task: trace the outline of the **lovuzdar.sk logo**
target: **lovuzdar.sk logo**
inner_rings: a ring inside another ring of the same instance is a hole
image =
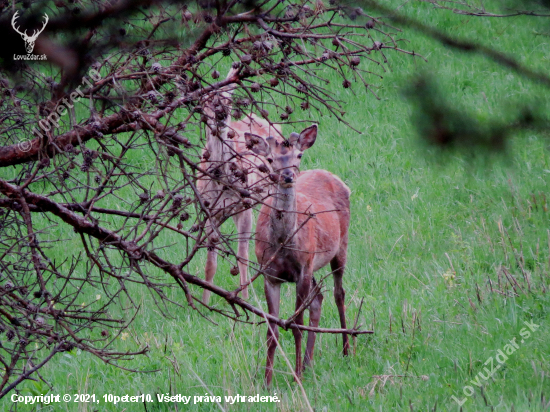
[[[45,54],[41,55],[36,55],[32,54],[36,41],[38,37],[44,30],[49,20],[48,15],[44,13],[44,20],[42,28],[38,30],[34,30],[32,35],[28,35],[26,30],[23,32],[21,32],[19,26],[16,26],[16,21],[18,17],[18,11],[16,11],[11,21],[13,29],[19,34],[20,34],[25,43],[25,47],[28,55],[18,55],[14,54],[14,60],[46,60],[47,58]]]

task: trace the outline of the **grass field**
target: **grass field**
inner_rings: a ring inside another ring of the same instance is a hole
[[[257,410],[306,411],[308,402],[315,411],[402,411],[460,410],[452,396],[464,401],[463,411],[544,411],[550,401],[549,300],[550,274],[549,188],[550,160],[546,135],[528,130],[515,135],[506,154],[490,157],[443,153],[418,143],[411,105],[402,92],[419,72],[436,79],[443,94],[455,107],[466,110],[475,121],[514,119],[516,109],[530,103],[549,113],[548,90],[484,58],[451,50],[419,34],[407,30],[408,47],[427,57],[429,63],[407,56],[388,54],[391,69],[378,84],[379,102],[356,85],[350,90],[333,81],[331,91],[345,102],[346,119],[364,134],[357,134],[331,117],[318,118],[320,133],[316,145],[304,155],[303,169],[324,168],[340,176],[352,190],[352,218],[348,265],[344,279],[348,319],[352,325],[363,301],[358,323],[376,333],[356,338],[353,357],[341,357],[341,337],[318,336],[314,369],[304,373],[303,390],[292,380],[290,367],[294,365],[294,345],[291,332],[281,332],[281,345],[289,362],[278,352],[273,390],[262,389],[265,358],[265,326],[238,325],[216,316],[217,327],[190,310],[174,310],[172,319],[163,319],[147,294],[137,299],[143,304],[139,316],[117,344],[120,350],[134,350],[146,343],[152,348],[147,357],[137,358],[125,366],[160,372],[133,374],[105,365],[92,356],[75,352],[60,354],[41,371],[59,394],[93,393],[102,400],[104,395],[174,394],[191,395],[278,395],[280,403],[220,405],[223,410]],[[479,19],[435,11],[424,4],[410,2],[401,11],[450,34],[479,41],[511,55],[536,70],[546,71],[550,62],[550,27],[544,19]],[[104,404],[68,404],[53,410],[145,410],[144,404]],[[321,327],[340,327],[330,281],[326,290]],[[147,411],[220,410],[215,402],[194,405],[147,403]],[[294,303],[295,285],[283,286],[281,316],[290,316]],[[229,265],[221,262],[215,282],[224,287],[233,288],[237,279],[227,276]],[[515,338],[517,347],[500,366],[495,355]],[[251,301],[265,308],[262,283],[253,286]],[[192,273],[203,276],[204,259],[193,262]],[[500,368],[486,380],[492,358]],[[175,289],[170,296],[183,302],[185,297]],[[6,411],[12,403],[4,398],[0,405]],[[526,320],[540,326],[530,332]],[[214,297],[214,303],[221,307],[224,302]],[[35,385],[26,383],[27,390],[36,390]],[[17,410],[33,410],[37,407],[21,407]]]

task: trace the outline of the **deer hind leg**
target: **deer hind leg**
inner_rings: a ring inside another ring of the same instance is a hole
[[[311,287],[312,279],[312,275],[308,270],[304,269],[297,283],[296,290],[296,311],[299,310],[304,302],[308,298]],[[295,379],[301,379],[302,372],[303,368],[302,363],[302,330],[298,329],[293,329],[292,331],[294,336],[295,344],[296,365],[295,372]],[[303,325],[304,311],[297,315],[294,321],[297,325]]]
[[[312,301],[309,307],[309,311],[310,315],[309,324],[312,327],[318,327],[320,321],[323,296],[320,290]],[[304,362],[304,367],[311,365],[313,360],[314,348],[316,337],[316,333],[308,331],[308,335],[307,344]],[[316,287],[316,282],[313,277],[312,282],[313,289]]]
[[[279,333],[279,328],[277,324],[273,322],[268,322],[267,339],[267,355],[265,375],[265,383],[267,387],[271,386],[273,373],[274,357],[278,343]],[[269,314],[278,318],[279,314],[280,296],[280,283],[274,284],[264,278],[264,287]]]
[[[331,262],[331,268],[333,272],[334,282],[334,295],[339,314],[341,327],[343,329],[347,329],[345,313],[345,291],[343,287],[343,277],[346,261],[346,254],[347,250],[343,247],[335,258]],[[349,339],[348,334],[344,333],[343,336],[343,355],[347,357],[349,349]]]
[[[237,227],[238,237],[238,251],[237,255],[238,259],[238,265],[240,277],[240,286],[245,285],[248,281],[248,273],[249,245],[252,229],[252,209],[247,209],[242,212],[234,216],[234,220]],[[249,296],[248,290],[248,286],[242,290],[242,297],[247,300]]]

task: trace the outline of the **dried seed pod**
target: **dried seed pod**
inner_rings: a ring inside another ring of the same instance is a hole
[[[202,156],[205,161],[209,161],[208,160],[210,157],[211,156],[209,150],[205,149],[203,155],[204,156]]]
[[[187,212],[183,212],[180,216],[180,220],[183,221],[187,221],[190,217],[189,213]]]
[[[278,86],[279,82],[278,78],[274,77],[271,79],[270,80],[270,84],[273,88],[274,87]]]
[[[376,23],[375,21],[371,19],[371,20],[368,21],[365,26],[367,28],[365,29],[370,29],[374,28]]]
[[[283,121],[288,119],[289,117],[289,115],[285,112],[284,112],[280,114],[280,119],[283,120]]]
[[[241,62],[245,64],[248,64],[252,62],[252,56],[249,54],[243,54],[240,58]]]
[[[152,102],[152,103],[156,103],[158,101],[157,97],[157,93],[155,91],[151,91],[147,93],[146,98]]]
[[[378,50],[379,50],[383,47],[383,43],[382,43],[379,41],[375,41],[373,44],[373,49]]]
[[[174,195],[172,207],[175,209],[177,209],[181,207],[183,199],[183,196],[179,195],[176,195],[175,197]]]
[[[309,102],[307,101],[302,101],[300,105],[301,109],[306,110],[309,108]]]
[[[226,57],[230,55],[231,53],[231,49],[229,48],[226,48],[222,49],[222,55]]]
[[[239,270],[237,266],[233,266],[230,270],[230,274],[233,276],[235,276],[239,275]]]
[[[14,340],[12,339],[16,336],[15,335],[14,331],[10,329],[6,333],[6,337],[8,341]]]
[[[307,89],[306,85],[305,85],[301,83],[296,87],[298,92],[303,94],[307,93]]]
[[[260,112],[261,116],[265,119],[268,119],[269,115],[269,112],[267,110],[263,109],[261,109]]]
[[[163,199],[165,196],[165,194],[163,190],[158,190],[155,196],[156,199]]]
[[[236,109],[232,111],[232,117],[237,120],[241,118],[242,117],[244,113],[240,110]]]
[[[187,9],[183,11],[182,16],[182,21],[185,22],[192,20],[193,16],[191,12]]]
[[[294,109],[291,107],[287,105],[285,108],[286,113],[291,114],[293,113]]]
[[[166,99],[170,102],[173,101],[173,100],[176,96],[176,94],[172,91],[168,91],[165,95]]]
[[[233,139],[235,136],[235,131],[233,130],[229,130],[227,133],[227,138],[229,139]]]
[[[251,91],[254,93],[256,93],[260,91],[261,87],[259,83],[256,82],[251,85]]]
[[[214,70],[211,75],[212,78],[214,79],[218,79],[220,76],[220,72],[216,70]]]
[[[205,14],[203,17],[203,18],[205,22],[210,24],[211,23],[215,20],[214,19],[211,14]]]
[[[249,104],[250,106],[250,100],[246,98],[243,98],[238,100],[234,103],[238,106],[247,107]]]
[[[342,84],[344,88],[349,88],[351,86],[351,82],[349,80],[345,79]]]
[[[199,230],[199,226],[197,224],[193,224],[195,225],[192,225],[190,229],[188,230],[192,233],[197,232]]]
[[[141,202],[142,204],[148,201],[149,199],[149,194],[146,192],[142,192],[144,193],[140,193],[138,196],[140,200],[140,204]]]
[[[332,45],[336,46],[336,47],[340,45],[340,39],[339,41],[338,37],[336,37],[332,39]]]
[[[263,173],[268,173],[269,171],[268,167],[266,165],[262,164],[258,167],[258,170]]]
[[[360,58],[357,56],[353,57],[350,61],[350,66],[355,67],[359,65],[360,63]]]
[[[204,202],[203,202],[205,207],[209,207],[210,206],[210,202],[205,200]]]
[[[94,178],[94,180],[96,184],[100,184],[101,182],[101,177],[98,175],[97,174]]]
[[[152,69],[155,73],[159,73],[162,69],[162,65],[160,63],[156,62],[154,63],[153,63],[151,67]]]
[[[243,201],[242,202],[245,209],[250,209],[252,207],[253,203],[251,199],[243,199]]]
[[[101,336],[106,337],[109,335],[108,331],[104,329],[104,330],[101,331]]]

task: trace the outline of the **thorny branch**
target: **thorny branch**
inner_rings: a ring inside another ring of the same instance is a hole
[[[225,128],[229,110],[234,119],[248,118],[252,112],[274,125],[317,120],[322,113],[329,113],[346,124],[341,103],[325,86],[336,78],[343,89],[353,89],[357,82],[376,98],[375,85],[381,81],[392,52],[422,58],[415,50],[408,50],[399,30],[388,22],[419,31],[459,50],[481,53],[527,77],[549,85],[549,76],[532,71],[512,58],[487,47],[454,38],[370,0],[361,1],[362,9],[333,0],[263,1],[176,1],[158,0],[128,1],[32,2],[0,2],[0,34],[5,42],[0,52],[0,327],[2,335],[0,361],[4,371],[0,385],[0,398],[25,380],[38,376],[38,370],[58,353],[78,348],[120,368],[134,356],[147,352],[147,346],[134,352],[117,352],[114,341],[139,313],[139,296],[146,291],[164,316],[170,316],[171,306],[185,307],[167,295],[168,288],[180,288],[188,307],[206,317],[203,309],[239,322],[250,323],[249,314],[257,315],[259,321],[272,320],[280,326],[326,333],[362,334],[370,331],[313,328],[294,324],[291,320],[276,319],[237,296],[240,286],[230,292],[191,274],[190,266],[205,248],[214,249],[232,265],[236,265],[235,236],[222,229],[214,242],[208,235],[207,223],[212,211],[197,189],[197,181],[209,178],[237,195],[243,208],[256,207],[268,197],[271,177],[269,167],[257,167],[261,180],[249,185],[250,167],[236,165],[237,152],[223,164],[200,167],[209,155],[205,148],[205,130],[212,124]],[[21,29],[37,28],[45,12],[51,18],[36,42],[34,53],[47,55],[47,62],[14,60],[13,56],[23,54],[24,44],[9,22],[17,10]],[[202,289],[210,290],[229,305],[220,307],[195,304]],[[233,90],[230,107],[213,105],[220,91]],[[236,207],[230,204],[226,210],[215,211],[227,219]],[[261,268],[256,268],[252,281],[261,276]]]
[[[171,305],[184,306],[167,295],[168,288],[181,288],[188,307],[206,317],[204,309],[247,324],[252,313],[259,321],[272,320],[284,328],[357,335],[368,331],[313,328],[274,318],[237,296],[240,286],[231,292],[190,274],[189,266],[204,248],[212,248],[235,266],[234,236],[221,230],[215,242],[208,236],[207,221],[213,212],[196,187],[200,179],[212,179],[236,194],[246,209],[265,201],[271,181],[269,168],[259,168],[260,181],[248,185],[249,166],[234,166],[240,155],[235,152],[226,165],[200,166],[209,153],[203,152],[206,127],[225,127],[228,111],[236,120],[254,113],[272,124],[315,120],[325,110],[345,123],[341,102],[324,87],[331,81],[319,70],[324,67],[335,73],[345,90],[358,83],[375,96],[370,78],[379,82],[390,52],[417,55],[404,48],[396,30],[371,22],[362,25],[352,24],[339,4],[305,0],[296,2],[121,1],[72,3],[61,0],[54,2],[20,2],[0,3],[1,34],[8,40],[0,53],[0,332],[4,334],[0,359],[4,372],[0,386],[0,398],[25,380],[30,379],[57,353],[79,349],[121,368],[134,355],[146,353],[147,346],[131,353],[116,351],[115,340],[138,314],[141,289],[147,291],[163,315],[170,316]],[[20,27],[32,29],[45,13],[51,18],[36,42],[34,53],[47,55],[47,62],[15,60],[24,44],[8,24],[17,9]],[[196,294],[206,288],[223,299],[229,309],[196,305]],[[220,91],[233,90],[230,107],[213,105]],[[236,209],[231,205],[219,212],[227,219]],[[224,79],[232,66],[232,75]]]

